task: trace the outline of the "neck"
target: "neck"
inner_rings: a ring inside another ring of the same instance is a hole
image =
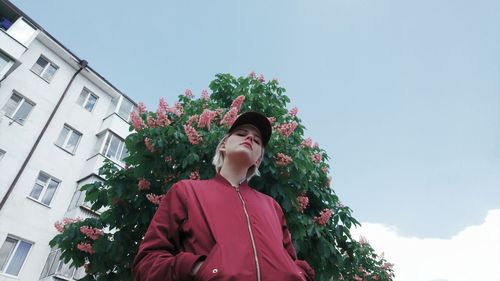
[[[240,185],[240,183],[246,180],[246,174],[248,169],[247,167],[243,167],[243,168],[239,166],[234,164],[228,163],[227,159],[225,159],[224,163],[219,173],[222,176],[231,183],[232,186],[236,187]]]

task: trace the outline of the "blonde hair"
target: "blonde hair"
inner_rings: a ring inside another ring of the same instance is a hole
[[[224,144],[228,137],[232,135],[232,133],[227,133],[220,141],[217,146],[216,149],[212,162],[212,163],[215,167],[216,172],[219,173],[223,165],[225,156],[224,155],[224,154],[220,149],[223,144]],[[247,181],[251,181],[249,180],[254,176],[260,176],[260,171],[258,170],[259,166],[253,165],[247,170],[246,179]],[[265,151],[264,146],[263,148],[262,146],[260,158],[262,159]]]

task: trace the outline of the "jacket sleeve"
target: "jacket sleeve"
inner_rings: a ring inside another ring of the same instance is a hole
[[[196,261],[201,259],[205,256],[196,255],[192,253],[180,251],[181,247],[180,243],[180,232],[181,226],[187,218],[187,211],[183,192],[183,187],[180,183],[176,183],[165,195],[149,226],[144,238],[139,247],[138,252],[134,260],[132,272],[134,281],[163,281],[167,280],[178,281],[183,281],[192,280],[191,271]]]
[[[308,280],[309,281],[315,281],[315,273],[311,266],[304,260],[297,259],[296,251],[293,245],[290,232],[289,232],[285,217],[283,212],[281,208],[277,202],[275,202],[275,206],[279,217],[282,229],[283,235],[283,245],[293,260],[295,261],[296,265],[303,269]]]

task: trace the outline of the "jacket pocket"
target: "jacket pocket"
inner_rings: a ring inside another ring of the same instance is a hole
[[[206,281],[215,280],[221,274],[220,269],[221,253],[219,245],[215,244],[204,261],[195,275],[195,280],[200,281]]]

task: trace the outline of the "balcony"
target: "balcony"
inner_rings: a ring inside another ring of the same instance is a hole
[[[14,38],[9,34],[7,32],[0,28],[0,47],[2,50],[2,52],[14,59],[18,60],[27,49],[28,48]]]
[[[129,123],[126,121],[116,113],[111,113],[111,114],[104,118],[100,128],[99,131],[100,132],[107,130],[113,131],[114,132],[119,136],[124,139],[129,133]]]

